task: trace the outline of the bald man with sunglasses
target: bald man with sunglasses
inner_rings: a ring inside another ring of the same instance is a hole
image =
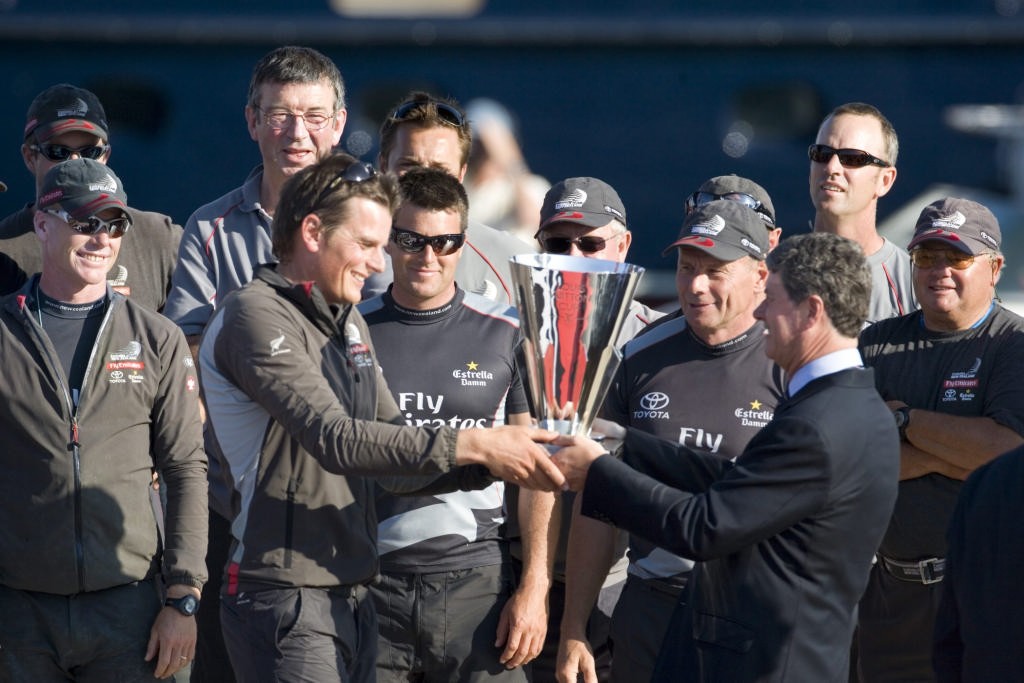
[[[909,246],[919,311],[877,323],[862,332],[859,345],[865,365],[873,368],[877,389],[892,411],[901,436],[899,496],[861,604],[858,635],[860,681],[932,681],[932,636],[945,572],[946,532],[962,483],[974,469],[1024,442],[1024,320],[997,303],[994,290],[1004,268],[999,224],[988,208],[967,199],[947,198],[932,203],[922,210]],[[988,559],[980,556],[971,559],[981,567]]]
[[[839,106],[822,121],[815,143],[808,148],[810,196],[816,211],[813,224],[814,231],[831,233],[856,241],[867,256],[872,275],[872,295],[867,324],[890,317],[909,313],[918,307],[914,299],[909,258],[906,252],[879,234],[876,227],[877,201],[890,191],[897,176],[898,137],[890,121],[876,108],[869,104],[854,102]]]
[[[65,83],[48,87],[31,102],[27,113],[21,155],[25,165],[34,178],[37,192],[48,171],[61,162],[71,159],[88,159],[107,164],[111,154],[106,113],[99,99],[89,90]],[[128,207],[127,211],[133,222],[133,230],[125,235],[118,258],[112,264],[106,279],[115,290],[156,311],[162,310],[169,291],[183,229],[166,215]],[[34,201],[0,220],[0,252],[6,253],[28,274],[39,272],[42,266],[40,244],[33,231]],[[0,294],[12,291],[11,287],[0,284]]]

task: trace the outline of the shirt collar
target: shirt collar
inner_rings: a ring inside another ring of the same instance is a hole
[[[848,348],[830,353],[810,361],[795,372],[788,385],[788,394],[792,397],[810,382],[818,378],[847,369],[863,366],[863,361],[857,348]]]

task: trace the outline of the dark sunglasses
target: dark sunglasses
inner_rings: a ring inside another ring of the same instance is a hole
[[[62,209],[47,209],[46,212],[58,217],[65,221],[72,230],[82,234],[95,235],[103,231],[108,232],[111,238],[120,238],[127,232],[132,225],[132,219],[126,214],[116,218],[107,220],[95,216],[91,216],[85,219],[76,219]]]
[[[413,231],[397,227],[393,227],[390,234],[390,240],[405,252],[413,254],[422,252],[428,243],[437,256],[445,256],[453,253],[463,246],[465,239],[465,234],[446,234],[428,237]]]
[[[943,267],[948,266],[955,270],[966,270],[974,263],[976,256],[952,248],[946,249],[932,249],[916,248],[910,251],[910,257],[914,266],[923,269],[929,269],[941,264]]]
[[[31,149],[42,154],[48,159],[52,161],[64,161],[70,159],[72,154],[76,154],[81,158],[97,160],[110,150],[109,145],[93,145],[75,148],[64,145],[41,143],[30,146]]]
[[[428,100],[411,100],[403,103],[396,108],[392,113],[391,118],[396,121],[402,121],[413,111],[427,106],[432,103],[436,108],[439,118],[445,123],[454,127],[461,128],[466,126],[466,119],[464,114],[456,108],[444,102],[432,98]]]
[[[602,237],[586,235],[574,238],[555,236],[538,236],[538,240],[544,252],[555,254],[564,254],[569,252],[574,243],[582,253],[591,254],[603,250],[608,242],[625,234],[620,232],[610,237]]]
[[[360,161],[355,161],[348,166],[342,173],[333,178],[319,194],[309,210],[310,213],[315,212],[330,192],[334,190],[341,182],[347,182],[357,184],[371,180],[378,175],[377,171],[370,164]],[[301,216],[297,219],[301,222]]]
[[[739,202],[757,212],[763,221],[774,227],[774,220],[762,203],[751,195],[740,192],[734,192],[719,194],[698,191],[690,195],[685,202],[685,211],[687,215],[697,208],[717,200],[726,200]]]
[[[864,151],[855,149],[837,149],[821,144],[811,144],[808,149],[808,156],[811,161],[818,163],[828,163],[833,155],[837,155],[842,166],[849,168],[859,168],[869,165],[874,165],[882,167],[890,167],[889,163]]]

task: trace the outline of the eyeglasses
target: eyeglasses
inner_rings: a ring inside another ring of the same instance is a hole
[[[757,212],[760,218],[769,225],[774,226],[774,220],[763,203],[751,195],[740,192],[734,192],[719,194],[698,191],[690,195],[686,200],[684,208],[687,215],[697,208],[717,200],[726,200],[738,202]]]
[[[335,117],[335,112],[328,114],[317,112],[303,114],[280,110],[266,111],[260,108],[255,108],[263,114],[265,123],[272,130],[279,131],[289,127],[294,119],[301,119],[307,131],[318,131],[326,128]]]
[[[869,165],[874,165],[882,167],[890,167],[889,163],[864,151],[856,149],[837,149],[821,144],[811,144],[808,149],[808,156],[811,161],[819,163],[828,163],[833,155],[837,155],[842,166],[849,168],[859,168]]]
[[[407,253],[413,254],[422,252],[428,243],[437,256],[445,256],[453,253],[463,246],[465,239],[465,233],[453,234],[447,234],[432,236],[425,236],[413,231],[397,227],[393,227],[390,234],[390,239],[401,249]]]
[[[103,231],[107,232],[111,238],[120,238],[127,232],[132,225],[132,218],[126,214],[119,217],[107,220],[95,216],[91,216],[85,219],[76,219],[62,209],[47,209],[46,213],[56,216],[65,221],[72,230],[82,234],[95,235]]]
[[[412,111],[426,107],[432,103],[436,108],[438,115],[442,122],[457,128],[463,128],[466,124],[466,119],[464,114],[456,108],[444,102],[432,98],[425,100],[421,99],[408,101],[398,106],[391,115],[391,119],[398,121],[404,120]]]
[[[93,145],[76,148],[63,145],[55,144],[40,143],[32,146],[29,148],[44,155],[49,160],[58,162],[69,160],[74,153],[80,158],[95,160],[100,158],[110,150],[110,146],[106,144],[100,145]]]
[[[378,175],[376,170],[370,164],[361,161],[357,161],[352,163],[340,174],[331,180],[319,194],[316,199],[312,204],[309,213],[315,212],[329,193],[335,189],[342,182],[348,182],[357,184],[368,181],[374,178]],[[299,223],[302,217],[298,217]]]
[[[620,232],[608,237],[602,237],[586,235],[573,238],[554,236],[537,236],[544,252],[555,254],[564,254],[569,252],[574,243],[582,253],[592,254],[603,250],[608,242],[622,236],[625,232]]]
[[[910,251],[910,257],[914,266],[921,269],[930,269],[940,265],[944,267],[948,266],[955,270],[966,270],[975,262],[976,256],[953,248],[945,249],[932,249],[916,248]]]

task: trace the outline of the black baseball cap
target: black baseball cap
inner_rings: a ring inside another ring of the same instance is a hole
[[[75,219],[84,220],[105,208],[114,207],[127,210],[127,199],[121,181],[109,167],[93,159],[79,158],[61,162],[50,169],[44,177],[37,201],[37,209],[44,210],[51,206],[58,205]]]
[[[28,109],[24,137],[34,136],[39,142],[45,142],[55,135],[70,131],[80,131],[90,133],[105,141],[109,140],[108,125],[104,109],[96,95],[85,89],[69,84],[64,83],[49,87],[35,98]]]
[[[768,232],[763,221],[753,209],[732,200],[716,200],[698,207],[686,216],[678,238],[664,250],[663,255],[667,255],[674,248],[689,247],[699,249],[720,260],[728,262],[747,256],[763,261],[769,252]]]

